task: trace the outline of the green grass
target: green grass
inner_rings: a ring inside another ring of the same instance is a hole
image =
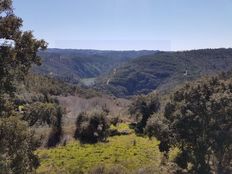
[[[81,83],[82,83],[87,86],[93,86],[95,83],[96,78],[83,78],[85,79],[81,79]]]
[[[50,149],[44,149],[36,151],[41,161],[41,165],[36,172],[41,173],[63,173],[71,173],[76,170],[84,171],[86,173],[95,166],[103,164],[107,166],[112,166],[116,164],[125,167],[128,171],[132,171],[142,167],[146,165],[159,165],[161,158],[161,154],[159,151],[158,146],[159,142],[155,139],[151,140],[143,137],[138,137],[134,133],[124,136],[116,136],[108,138],[108,142],[106,143],[88,144],[82,145],[77,141],[71,142],[65,146],[61,146],[56,148]],[[125,129],[129,129],[127,125],[122,124],[118,126],[119,130]]]
[[[110,129],[117,129],[120,133],[122,131],[126,131],[132,133],[134,133],[134,130],[129,128],[128,124],[124,123],[122,123],[116,126],[112,125],[111,124]]]

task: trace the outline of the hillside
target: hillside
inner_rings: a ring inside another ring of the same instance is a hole
[[[114,68],[126,62],[131,59],[146,55],[154,54],[156,51],[110,51],[88,50],[83,50],[61,49],[49,49],[38,54],[42,57],[42,65],[38,67],[33,68],[34,72],[45,75],[49,75],[56,78],[63,80],[67,82],[76,83],[80,81],[80,79],[89,79],[94,80],[94,78],[100,75],[105,74],[109,72]]]
[[[219,72],[226,71],[232,69],[232,49],[206,49],[202,50],[197,50],[178,52],[160,52],[153,55],[144,56],[132,60],[123,65],[99,80],[97,84],[97,88],[113,94],[117,96],[125,96],[134,95],[142,93],[148,93],[156,89],[168,89],[186,81],[195,79],[203,75],[211,75],[215,74]]]

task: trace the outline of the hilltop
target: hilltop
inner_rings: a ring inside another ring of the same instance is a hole
[[[97,84],[97,88],[113,94],[116,96],[127,96],[141,94],[146,94],[154,90],[161,90],[170,89],[178,85],[187,81],[193,80],[205,75],[213,75],[223,71],[225,72],[232,69],[232,49],[204,49],[200,50],[196,50],[177,52],[159,52],[152,55],[143,56],[129,61],[115,70],[100,79]]]

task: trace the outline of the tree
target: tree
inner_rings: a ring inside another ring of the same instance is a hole
[[[130,114],[138,120],[138,123],[136,124],[135,131],[138,133],[144,133],[144,129],[146,126],[147,121],[151,116],[151,115],[159,110],[160,106],[159,98],[158,98],[157,94],[154,94],[152,93],[146,96],[144,95],[139,96],[134,100],[129,109]]]
[[[62,120],[63,112],[62,108],[57,104],[59,103],[44,102],[46,103],[39,102],[35,102],[30,105],[25,107],[25,111],[23,115],[22,119],[28,122],[29,126],[34,126],[35,124],[40,125],[48,125],[52,127],[52,129],[49,135],[47,143],[47,147],[53,147],[57,145],[60,141],[63,132],[62,129]]]
[[[180,167],[188,169],[188,162],[193,165],[192,171],[197,173],[204,174],[211,173],[214,165],[217,167],[217,173],[225,173],[231,170],[231,155],[227,155],[232,153],[232,80],[221,80],[216,77],[204,79],[186,85],[182,88],[173,94],[170,100],[166,105],[163,117],[161,122],[156,122],[152,130],[154,130],[152,134],[156,136],[167,149],[164,150],[168,151],[171,146],[177,146],[182,152],[177,156],[176,161]],[[156,129],[160,127],[163,129]]]
[[[33,170],[33,168],[38,166],[39,162],[37,158],[33,153],[39,143],[33,136],[33,132],[29,131],[28,127],[26,123],[27,122],[22,122],[18,117],[12,116],[11,117],[5,118],[1,118],[0,121],[0,173],[2,174],[13,173],[19,174],[23,173],[27,173]]]
[[[32,64],[40,64],[40,58],[37,54],[37,51],[41,49],[45,49],[47,45],[44,40],[36,40],[33,36],[32,32],[30,31],[23,32],[21,29],[23,21],[14,14],[12,4],[12,0],[0,0],[0,39],[3,43],[0,42],[0,131],[0,144],[1,148],[0,153],[0,165],[2,166],[0,172],[3,173],[28,173],[38,166],[38,162],[35,162],[37,158],[33,153],[36,143],[34,142],[33,133],[28,128],[25,122],[20,119],[21,115],[15,111],[16,109],[13,102],[15,89],[15,81],[23,78],[30,68]]]
[[[27,31],[25,32],[21,31],[22,23],[22,19],[15,16],[13,12],[12,4],[12,0],[0,0],[0,39],[7,40],[11,40],[14,42],[14,46],[7,45],[3,44],[0,47],[0,78],[0,94],[7,93],[12,93],[14,90],[14,79],[22,77],[27,73],[30,68],[32,64],[40,64],[40,58],[37,54],[38,49],[45,49],[47,44],[44,40],[36,40],[33,36],[32,31]]]

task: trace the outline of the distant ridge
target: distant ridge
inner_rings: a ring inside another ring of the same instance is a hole
[[[98,81],[97,86],[100,89],[113,94],[117,96],[127,96],[141,94],[146,94],[156,89],[161,90],[173,88],[177,85],[189,80],[192,80],[204,75],[212,75],[220,72],[224,72],[228,71],[232,69],[232,48],[227,49],[221,48],[219,49],[206,49],[185,51],[169,52],[158,52],[152,55],[146,55],[132,60],[117,68],[117,72],[112,76],[112,72],[103,78]],[[105,85],[108,79],[110,79],[109,85]]]
[[[158,51],[148,51],[144,50],[140,51],[114,51],[106,50],[108,51],[96,50],[88,50],[66,49],[61,49],[54,48],[41,52],[38,53],[42,58],[42,65],[39,67],[33,67],[34,72],[45,75],[49,75],[62,80],[73,83],[77,83],[80,79],[85,78],[93,78],[105,74],[109,72],[116,67],[117,67],[132,59],[139,57],[156,53]]]

